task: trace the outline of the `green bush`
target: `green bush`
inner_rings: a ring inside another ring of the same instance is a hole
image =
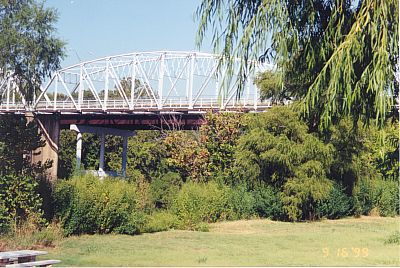
[[[227,209],[225,213],[225,219],[231,220],[248,219],[255,214],[254,207],[255,199],[252,194],[248,190],[245,185],[238,185],[228,190]]]
[[[149,215],[146,224],[144,228],[144,232],[155,232],[166,231],[172,229],[173,229],[179,226],[179,224],[177,216],[173,214],[168,211],[156,211]]]
[[[381,216],[394,216],[399,214],[399,189],[398,182],[391,180],[383,180],[380,178],[376,178],[378,179],[361,180],[357,183],[355,187],[353,192],[355,203],[355,208],[356,214],[368,215],[373,208],[377,208]]]
[[[283,215],[283,209],[281,200],[278,192],[271,186],[266,185],[264,186],[260,186],[255,188],[252,192],[254,199],[254,209],[258,216],[265,218],[276,219],[281,219]]]
[[[176,196],[179,191],[182,184],[182,179],[179,173],[169,172],[161,176],[157,177],[152,180],[150,188],[152,197],[156,207],[159,208],[170,208]]]
[[[208,232],[209,230],[209,224],[204,222],[200,222],[202,223],[198,223],[193,229],[194,231],[203,232]]]
[[[93,176],[84,176],[82,177],[76,177],[68,181],[63,181],[58,184],[55,190],[56,215],[60,217],[64,228],[67,235],[89,233],[87,234],[116,232],[119,233],[136,233],[141,223],[140,217],[136,214],[136,193],[134,185],[125,181],[110,179],[107,178],[103,180]]]
[[[8,211],[5,206],[1,201],[0,203],[0,235],[3,234],[5,234],[9,232],[11,227],[11,220]]]
[[[142,232],[146,223],[146,218],[144,213],[133,211],[127,218],[127,220],[123,221],[120,225],[115,228],[115,232],[121,234],[126,234],[131,235],[138,234]]]
[[[325,170],[320,162],[311,160],[301,166],[296,172],[295,177],[288,180],[284,185],[281,195],[283,206],[283,208],[288,219],[292,221],[297,221],[303,219],[314,220],[316,215],[316,207],[317,203],[327,199],[333,187],[333,182],[326,178]]]
[[[394,216],[399,214],[399,205],[400,207],[399,198],[399,186],[398,182],[391,180],[377,180],[374,189],[373,201],[374,207],[378,208],[379,212],[381,216]]]
[[[317,217],[321,218],[325,217],[329,219],[336,219],[344,217],[350,215],[352,211],[352,198],[345,194],[345,188],[341,184],[335,183],[327,199],[321,201],[317,203],[316,211]]]
[[[0,205],[0,214],[6,215],[0,221],[5,223],[4,227],[6,227],[7,218],[13,222],[15,227],[17,227],[22,224],[32,215],[37,215],[41,218],[40,223],[44,225],[45,221],[42,217],[43,216],[42,205],[43,201],[38,193],[39,185],[35,179],[29,176],[8,175],[6,176],[0,176],[0,201],[2,205]]]
[[[372,210],[373,206],[373,189],[372,180],[366,179],[360,179],[355,186],[353,190],[354,204],[354,210],[356,215],[368,215],[371,210]]]
[[[173,205],[172,210],[177,216],[181,224],[182,228],[194,229],[200,222],[214,222],[224,217],[224,213],[226,212],[226,206],[228,198],[228,191],[227,187],[220,187],[216,182],[202,183],[197,183],[189,182],[184,184],[177,197]]]

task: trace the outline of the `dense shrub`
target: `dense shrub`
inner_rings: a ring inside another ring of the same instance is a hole
[[[4,234],[6,233],[10,230],[11,226],[11,221],[10,216],[5,206],[1,201],[0,203],[0,234]]]
[[[38,182],[33,178],[29,176],[7,175],[9,176],[0,176],[0,215],[3,214],[3,220],[0,219],[0,222],[8,220],[4,219],[7,218],[12,221],[15,227],[17,227],[25,221],[29,217],[32,215],[37,215],[41,218],[43,214],[42,207],[42,199],[38,193]],[[44,219],[41,219],[39,224],[43,224],[45,223]]]
[[[356,215],[368,215],[368,213],[372,210],[373,206],[373,199],[372,180],[368,179],[360,179],[356,185],[353,190],[354,202],[354,210]]]
[[[189,182],[184,185],[178,194],[173,206],[173,211],[177,216],[183,228],[193,229],[201,222],[214,222],[222,218],[226,210],[226,206],[228,198],[228,189],[225,187],[220,187],[216,182],[202,183],[197,183]]]
[[[124,221],[120,223],[120,225],[116,227],[114,231],[117,233],[121,234],[125,234],[132,235],[141,233],[143,230],[147,220],[146,216],[143,212],[137,211],[132,211]]]
[[[144,228],[144,232],[155,232],[166,231],[172,229],[173,229],[179,226],[179,221],[176,215],[175,215],[168,211],[162,210],[160,211],[156,211],[149,215]]]
[[[316,212],[318,218],[322,218],[325,217],[329,219],[336,219],[344,217],[350,215],[352,211],[352,198],[345,194],[345,188],[341,184],[335,183],[327,199],[321,201],[317,203]]]
[[[262,185],[264,186],[259,186],[255,188],[252,192],[254,199],[254,209],[257,215],[264,218],[277,219],[281,219],[283,214],[283,209],[281,200],[278,192],[272,187],[267,185]]]
[[[327,199],[332,189],[332,182],[326,178],[324,169],[319,161],[312,160],[300,166],[296,172],[295,177],[288,180],[284,185],[281,194],[284,212],[289,220],[294,221],[303,219],[314,220],[316,215],[316,207],[317,203]]]
[[[150,188],[151,190],[151,195],[155,204],[156,208],[170,208],[176,196],[179,191],[182,184],[182,179],[179,173],[169,172],[162,176],[159,176],[152,180]]]
[[[381,216],[394,216],[399,213],[399,208],[400,204],[399,199],[399,187],[398,182],[391,180],[384,181],[380,178],[376,178],[378,179],[360,180],[354,189],[355,209],[357,214],[368,215],[372,209],[376,208]]]
[[[381,216],[394,216],[399,213],[400,206],[399,197],[399,186],[398,182],[391,180],[386,180],[388,181],[378,179],[375,184],[373,198],[374,207],[378,208],[379,212]]]
[[[122,180],[107,179],[99,180],[99,178],[91,176],[84,176],[82,177],[76,177],[68,181],[63,181],[58,184],[55,191],[56,211],[57,215],[61,218],[66,234],[99,233],[108,233],[112,232],[123,233],[137,233],[142,224],[141,215],[136,212],[136,194],[134,185]]]
[[[233,187],[228,190],[227,207],[225,214],[225,218],[229,220],[247,219],[254,215],[255,213],[254,209],[255,199],[251,193],[245,185],[240,185]]]

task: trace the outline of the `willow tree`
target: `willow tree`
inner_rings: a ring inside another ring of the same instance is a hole
[[[325,128],[337,119],[345,115],[350,115],[356,120],[361,119],[365,122],[374,117],[379,125],[383,125],[389,114],[394,111],[395,102],[398,95],[398,84],[395,78],[395,67],[398,60],[398,26],[399,14],[396,0],[203,0],[197,11],[199,26],[196,43],[200,46],[210,27],[213,34],[213,42],[215,51],[228,57],[240,57],[246,59],[257,58],[274,62],[279,70],[282,89],[289,93],[293,98],[301,100],[303,113],[310,119],[312,124]],[[253,67],[243,60],[240,77],[245,77]],[[242,93],[242,88],[238,87],[238,94]]]
[[[5,77],[12,76],[14,80],[18,83],[19,89],[27,101],[32,101],[34,94],[40,90],[40,86],[43,80],[50,75],[50,73],[60,67],[60,61],[65,52],[63,50],[64,44],[61,40],[54,36],[55,30],[54,25],[57,19],[57,15],[55,9],[46,8],[43,3],[39,3],[33,0],[0,0],[0,75]]]

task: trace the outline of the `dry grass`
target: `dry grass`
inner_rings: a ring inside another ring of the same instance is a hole
[[[4,251],[26,249],[41,249],[46,248],[55,247],[57,243],[61,242],[63,238],[63,233],[60,224],[56,223],[52,223],[46,227],[39,227],[28,222],[17,229],[6,235],[0,237],[0,251]]]
[[[210,226],[210,232],[172,231],[135,236],[117,235],[89,235],[67,238],[57,248],[49,249],[50,255],[45,258],[53,258],[62,260],[62,266],[306,266],[368,266],[375,265],[400,266],[400,245],[384,243],[392,234],[400,229],[400,218],[361,217],[331,221],[327,220],[316,222],[292,223],[263,220],[254,220],[216,223]],[[366,257],[356,253],[367,252]],[[330,255],[325,256],[326,249]]]

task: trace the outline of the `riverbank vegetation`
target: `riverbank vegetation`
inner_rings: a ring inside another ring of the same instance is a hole
[[[344,119],[336,126],[331,127],[328,133],[316,133],[309,130],[307,125],[291,107],[277,106],[264,113],[256,114],[224,113],[208,113],[205,117],[205,124],[197,131],[138,131],[136,136],[130,138],[129,144],[127,177],[123,178],[106,178],[101,180],[91,175],[81,175],[73,169],[75,138],[69,131],[62,131],[59,172],[66,175],[55,183],[50,200],[50,211],[43,206],[39,182],[32,176],[17,176],[12,180],[4,174],[1,191],[1,224],[3,233],[16,229],[28,219],[41,229],[53,220],[57,220],[65,235],[105,233],[133,234],[162,231],[171,229],[208,230],[207,224],[220,221],[262,218],[285,221],[312,221],[322,219],[335,219],[351,216],[369,215],[394,216],[399,214],[398,174],[397,145],[387,141],[382,149],[379,130],[371,126],[353,125],[351,121]],[[107,137],[106,166],[110,169],[120,169],[121,140],[115,137]],[[83,162],[86,167],[96,168],[98,155],[98,137],[89,134],[85,138]],[[396,139],[396,122],[388,122],[385,130],[386,140]],[[30,164],[23,162],[26,170],[36,170]],[[40,146],[38,140],[26,141]],[[27,131],[36,131],[31,126]]]

